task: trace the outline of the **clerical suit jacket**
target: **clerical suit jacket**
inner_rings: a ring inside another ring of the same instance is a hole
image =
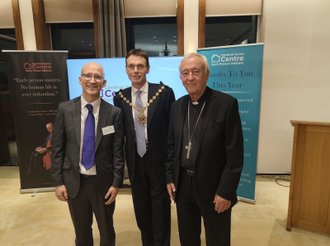
[[[147,118],[148,153],[154,166],[155,172],[160,183],[166,183],[165,172],[165,163],[167,156],[167,137],[171,106],[175,99],[173,91],[170,87],[164,85],[164,89],[162,91],[147,108],[148,111]],[[136,139],[134,125],[134,120],[132,114],[132,107],[124,101],[118,93],[114,98],[114,104],[123,110],[125,134],[125,152],[128,172],[131,184],[135,183],[134,182],[135,169]],[[148,91],[148,101],[154,97],[163,84],[148,83],[149,86]],[[131,102],[132,102],[131,93],[131,87],[121,90],[123,96]]]
[[[237,201],[236,190],[238,186],[243,165],[243,142],[241,122],[238,110],[238,104],[236,99],[226,94],[206,88],[212,91],[207,98],[204,111],[201,116],[200,121],[195,133],[193,144],[199,146],[198,151],[190,152],[190,158],[195,162],[195,174],[194,178],[197,188],[197,193],[202,205],[207,211],[214,212],[214,205],[213,201],[216,194],[225,199],[230,200],[232,207]],[[181,155],[187,152],[181,147],[188,144],[182,142],[182,136],[189,100],[189,94],[172,104],[168,141],[168,158],[166,164],[166,173],[167,183],[174,183],[177,190],[178,196],[182,192],[178,186],[178,182],[181,162]]]
[[[81,99],[79,97],[69,101],[61,102],[58,107],[53,138],[52,157],[52,180],[54,186],[65,185],[68,193],[69,197],[73,198],[77,195],[80,185],[79,161],[80,157],[81,133]],[[124,132],[122,120],[122,111],[117,107],[111,105],[103,100],[101,100],[99,111],[98,125],[96,127],[95,158],[97,186],[101,196],[105,196],[111,186],[118,188],[123,187],[124,153],[123,149],[124,139]],[[109,134],[103,134],[102,128],[109,126],[114,128],[114,132]]]

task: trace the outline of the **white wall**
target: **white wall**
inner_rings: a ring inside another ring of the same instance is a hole
[[[184,0],[184,54],[186,54],[192,52],[196,52],[198,48],[198,21],[199,1],[197,0]]]
[[[330,0],[264,0],[260,31],[262,32],[259,36],[264,44],[264,56],[262,90],[257,173],[291,173],[291,164],[293,140],[293,129],[289,120],[321,121],[330,122],[330,83],[329,79],[330,65],[330,49],[329,45],[330,35]]]
[[[23,0],[19,0],[19,8],[21,20],[22,30],[23,41],[25,50],[36,50],[36,43],[35,32],[33,16],[32,2],[30,1]]]

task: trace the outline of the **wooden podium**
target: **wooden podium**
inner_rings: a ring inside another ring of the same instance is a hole
[[[292,160],[291,177],[288,214],[287,221],[287,225],[286,229],[290,232],[292,224],[293,225],[320,232],[330,234],[330,123],[315,122],[297,121],[292,120],[291,123],[294,127],[294,134]]]

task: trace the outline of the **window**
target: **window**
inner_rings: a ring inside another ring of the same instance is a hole
[[[252,43],[256,43],[257,16],[237,16],[233,17],[206,17],[205,28],[205,47],[214,47],[219,46],[232,45]]]
[[[127,51],[128,51],[134,48],[138,49],[138,48],[142,49],[147,52],[150,57],[155,56],[177,56],[177,30],[176,17],[158,17],[156,18],[126,18]]]
[[[51,24],[51,32],[52,38],[53,50],[69,50],[69,55],[68,53],[69,58],[95,58],[95,46],[94,31],[94,27],[93,23],[63,23],[59,24]]]
[[[2,50],[17,50],[16,39],[15,30],[13,29],[0,29],[0,91],[9,91],[7,75],[6,69],[5,60]]]
[[[1,94],[0,97],[1,101],[0,103],[0,107],[2,107],[3,113],[0,120],[3,121],[3,126],[5,126],[5,130],[7,137],[7,141],[11,141],[15,140],[15,132],[13,120],[13,115],[11,105],[10,97],[8,80],[6,67],[4,54],[3,54],[2,50],[17,50],[16,40],[15,29],[0,29],[0,90]],[[17,157],[11,157],[9,162],[4,165],[17,165]],[[14,142],[9,144],[9,147],[14,148],[17,146]]]

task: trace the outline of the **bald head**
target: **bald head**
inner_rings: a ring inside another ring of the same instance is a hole
[[[81,72],[81,74],[86,74],[86,71],[92,69],[100,70],[103,78],[105,74],[104,75],[104,70],[102,66],[99,64],[95,62],[90,62],[86,64],[82,67]]]
[[[82,95],[85,100],[90,103],[100,98],[100,92],[105,85],[106,85],[106,81],[104,78],[105,75],[103,67],[99,64],[95,62],[89,62],[82,67],[81,71],[81,75],[79,78],[79,82],[82,87],[83,90]]]

